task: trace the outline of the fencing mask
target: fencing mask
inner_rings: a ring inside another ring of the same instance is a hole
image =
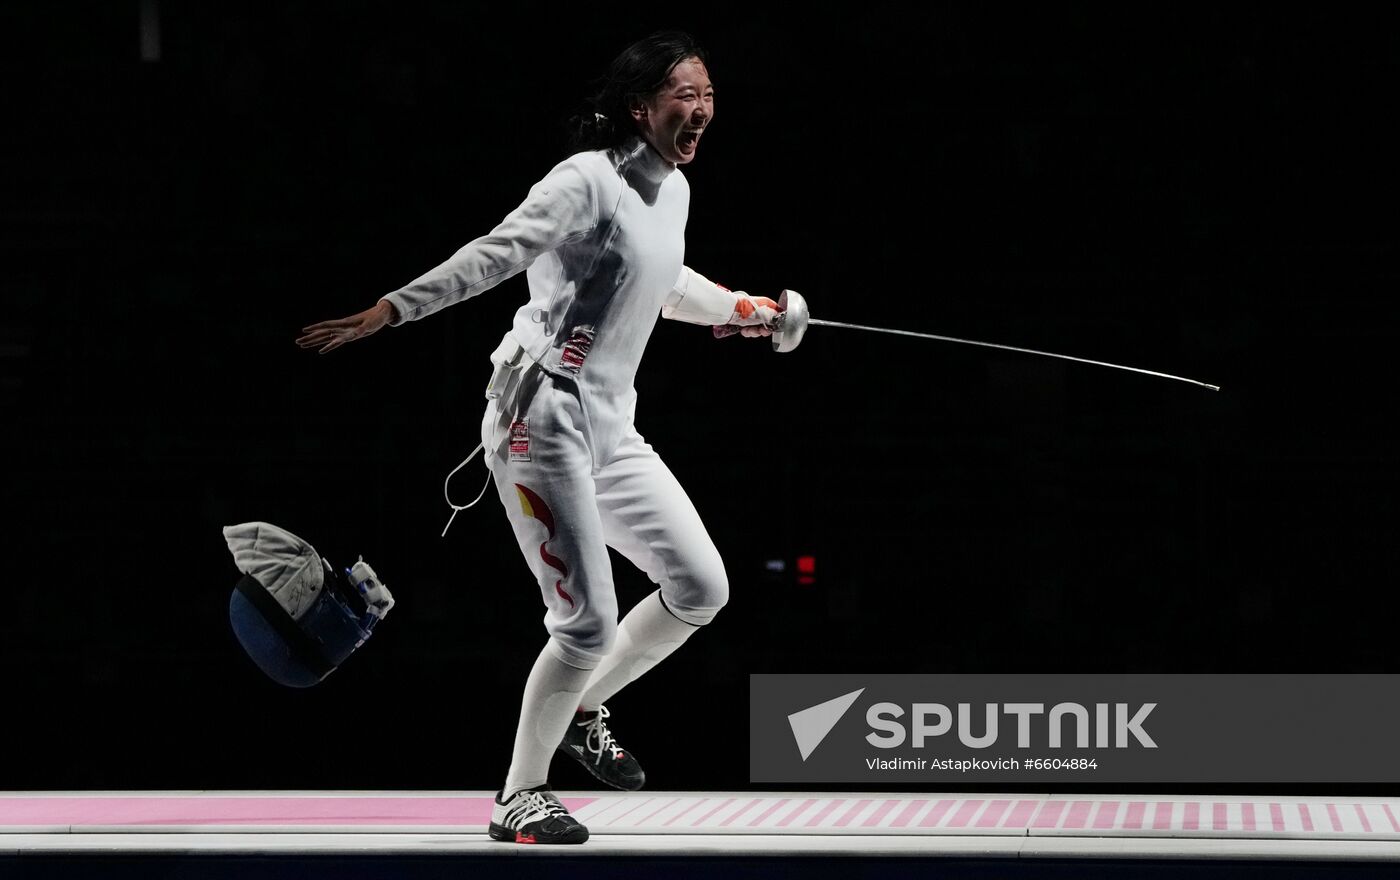
[[[323,680],[363,644],[394,604],[393,597],[364,559],[339,573],[304,540],[285,530],[265,522],[250,522],[223,528],[223,534],[242,577],[231,594],[229,613],[233,631],[250,658],[274,681],[290,687],[309,687]]]

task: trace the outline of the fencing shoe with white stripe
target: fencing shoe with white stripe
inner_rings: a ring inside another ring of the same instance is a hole
[[[585,842],[589,836],[588,829],[572,817],[546,784],[517,792],[506,802],[501,801],[502,792],[495,797],[488,833],[492,840],[532,844],[576,844]]]
[[[563,741],[556,749],[575,759],[597,779],[614,788],[631,791],[639,790],[645,785],[645,774],[636,759],[617,744],[604,722],[610,713],[604,705],[595,712],[578,711],[573,722],[568,727]]]

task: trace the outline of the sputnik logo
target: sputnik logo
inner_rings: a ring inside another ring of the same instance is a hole
[[[519,483],[515,484],[524,514],[528,517],[535,518],[544,524],[548,532],[548,538],[540,546],[540,555],[544,562],[562,573],[563,577],[567,577],[569,572],[564,562],[547,551],[546,544],[555,537],[556,531],[554,518],[549,508],[537,494]],[[557,594],[567,601],[571,607],[575,607],[575,601],[562,587],[562,578],[557,581],[555,587]]]
[[[865,689],[865,687],[855,691],[789,715],[787,717],[803,761],[815,750]]]

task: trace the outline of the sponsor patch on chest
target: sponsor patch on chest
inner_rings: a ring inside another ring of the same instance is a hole
[[[530,447],[528,417],[515,419],[510,426],[509,453],[509,460],[530,462]]]
[[[579,374],[593,343],[596,331],[592,325],[579,325],[574,328],[565,343],[561,354],[560,365],[562,370],[573,375]]]

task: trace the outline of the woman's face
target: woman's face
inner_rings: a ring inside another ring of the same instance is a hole
[[[714,91],[704,64],[697,58],[689,58],[676,65],[666,83],[656,95],[634,103],[631,109],[640,134],[664,159],[676,165],[685,164],[693,160],[703,130],[714,117]]]

